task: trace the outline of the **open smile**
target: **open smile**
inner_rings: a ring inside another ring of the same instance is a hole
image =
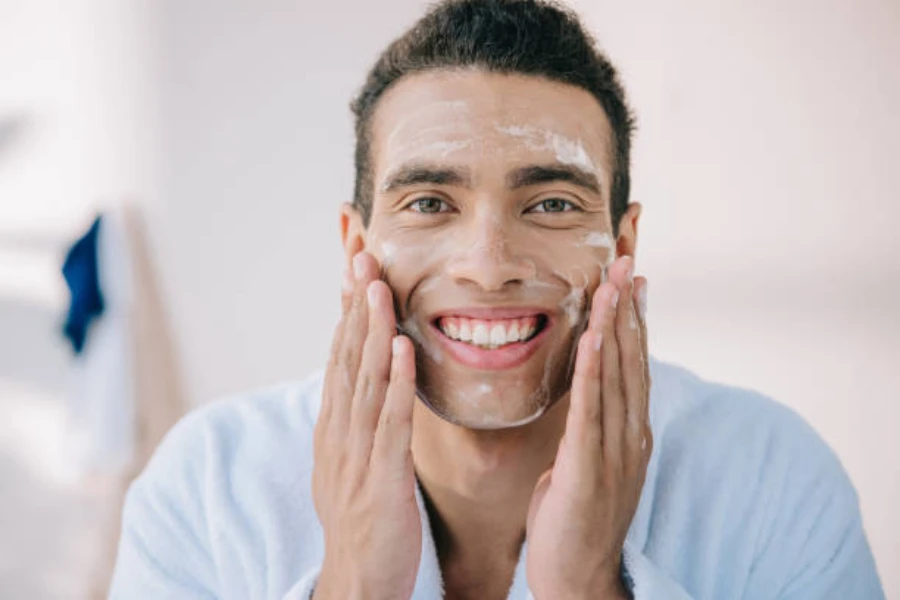
[[[486,370],[499,370],[512,368],[521,365],[536,351],[552,324],[552,320],[547,313],[529,309],[467,309],[450,312],[434,318],[431,323],[439,341],[449,354],[459,362],[471,368]]]

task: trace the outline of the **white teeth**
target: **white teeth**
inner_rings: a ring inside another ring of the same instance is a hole
[[[466,342],[472,341],[472,335],[468,321],[464,320],[460,323],[458,334],[458,340]]]
[[[472,337],[472,341],[474,344],[483,346],[488,344],[489,338],[489,333],[487,328],[483,323],[478,323],[473,327]]]
[[[493,349],[521,341],[526,341],[534,335],[537,327],[537,320],[532,318],[493,320],[488,321],[469,319],[461,317],[451,317],[440,320],[440,328],[447,337],[484,348]]]
[[[497,324],[493,326],[490,330],[490,336],[489,340],[491,345],[496,347],[502,345],[506,343],[507,339],[506,331],[502,325]]]

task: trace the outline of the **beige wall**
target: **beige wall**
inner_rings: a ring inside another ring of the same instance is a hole
[[[900,154],[900,5],[891,0],[759,2],[667,1],[622,2],[585,0],[574,2],[621,69],[640,120],[634,167],[634,199],[645,204],[637,266],[650,280],[651,349],[658,357],[684,364],[706,377],[760,389],[802,413],[838,452],[860,492],[865,522],[889,597],[900,594],[900,480],[897,402],[900,325],[900,237],[892,232],[900,218],[892,163]],[[0,0],[23,15],[15,27],[0,25],[0,37],[20,40],[14,56],[0,49],[0,111],[19,107],[36,116],[34,132],[58,132],[0,164],[0,229],[10,240],[23,230],[56,238],[76,232],[96,198],[134,197],[144,212],[188,394],[198,404],[229,393],[306,373],[321,366],[335,319],[340,263],[336,209],[352,192],[352,134],[347,103],[379,49],[419,14],[424,2],[343,0],[324,3],[270,2],[87,1],[41,14],[35,2]],[[0,271],[4,291],[42,288],[54,304],[52,263],[42,259],[32,279],[24,269]]]

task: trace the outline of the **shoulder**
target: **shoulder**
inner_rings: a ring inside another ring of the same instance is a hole
[[[721,586],[743,581],[770,590],[772,585],[786,585],[801,572],[819,573],[824,567],[815,562],[832,560],[842,551],[849,562],[866,554],[857,493],[838,457],[811,425],[792,409],[754,390],[708,382],[680,367],[654,361],[651,401],[657,404],[651,416],[655,441],[645,486],[647,497],[643,511],[647,543],[661,544],[657,559],[684,569],[677,547],[658,540],[677,539],[716,549],[722,560],[715,564]],[[751,580],[743,569],[752,563]]]
[[[277,469],[288,463],[296,474],[312,468],[312,436],[320,405],[322,374],[317,373],[301,381],[284,383],[257,391],[219,400],[195,409],[182,418],[166,435],[133,487],[148,488],[160,487],[179,488],[184,492],[209,484],[210,478],[233,477],[236,473],[262,477],[278,477]],[[200,498],[208,490],[194,489],[190,494]],[[278,456],[291,456],[291,461],[272,460]]]
[[[770,467],[780,463],[818,464],[831,468],[840,467],[840,463],[832,450],[805,419],[789,407],[761,393],[750,389],[707,381],[681,367],[653,360],[651,371],[653,375],[653,389],[651,403],[655,400],[654,433],[670,452],[717,450],[718,459],[733,455],[765,460]]]
[[[859,503],[856,492],[843,466],[834,451],[808,422],[791,408],[763,394],[749,389],[706,381],[682,368],[657,362],[654,366],[653,393],[650,401],[658,404],[653,427],[656,471],[663,480],[691,473],[689,480],[713,501],[737,493],[785,510],[800,503],[820,500],[826,494],[832,502],[839,502],[849,511]]]
[[[139,477],[130,486],[124,508],[116,580],[121,596],[136,597],[133,590],[140,589],[143,597],[184,597],[201,589],[205,595],[224,585],[242,597],[262,597],[256,591],[263,583],[255,578],[232,578],[237,566],[252,573],[273,569],[264,582],[287,590],[298,570],[313,561],[320,537],[309,491],[312,467],[312,436],[320,405],[321,377],[317,377],[215,402],[190,412],[168,433]],[[275,548],[284,561],[264,567]]]

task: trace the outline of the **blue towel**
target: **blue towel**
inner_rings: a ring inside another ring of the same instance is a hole
[[[99,317],[104,312],[104,299],[100,288],[98,258],[98,237],[102,216],[97,216],[88,231],[74,243],[67,253],[62,269],[62,273],[70,292],[70,304],[63,330],[64,335],[68,338],[76,354],[80,354],[83,350],[92,320]]]

